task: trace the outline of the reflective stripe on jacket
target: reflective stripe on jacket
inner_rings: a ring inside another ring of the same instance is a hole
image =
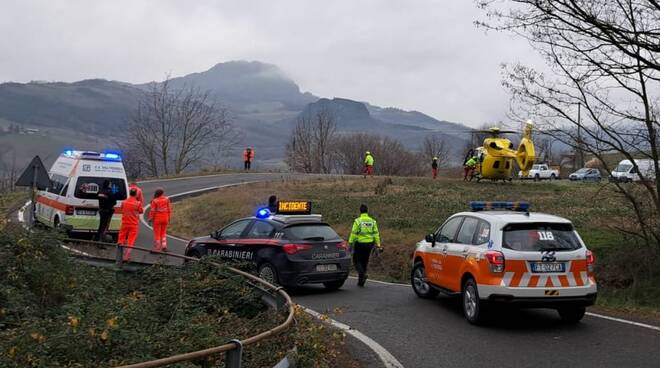
[[[361,214],[354,222],[352,228],[351,234],[349,239],[349,243],[352,244],[356,242],[361,243],[375,243],[376,245],[380,245],[380,239],[378,227],[377,222],[373,219],[367,214]]]

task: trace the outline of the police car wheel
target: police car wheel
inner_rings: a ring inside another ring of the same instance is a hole
[[[345,279],[336,281],[328,282],[324,282],[323,284],[326,289],[331,290],[336,290],[340,288],[344,285],[345,281]]]
[[[565,307],[560,309],[559,307],[558,312],[562,320],[563,321],[569,323],[576,323],[580,321],[584,316],[586,312],[586,307]]]
[[[419,297],[424,298],[432,298],[438,295],[438,290],[431,287],[426,280],[425,270],[422,262],[417,262],[414,266],[411,275],[411,281],[412,287],[414,291]]]
[[[470,278],[464,284],[462,292],[462,303],[464,316],[471,324],[475,324],[477,325],[483,323],[485,314],[484,307],[480,300],[477,287],[475,281]]]
[[[258,277],[272,284],[276,284],[278,283],[278,279],[277,272],[274,266],[269,263],[263,263],[263,264],[259,266],[258,273]]]

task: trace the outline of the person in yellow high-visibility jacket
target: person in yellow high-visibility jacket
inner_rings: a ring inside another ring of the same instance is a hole
[[[368,208],[363,203],[360,207],[360,216],[354,220],[351,232],[349,239],[349,243],[353,250],[353,261],[355,268],[358,273],[358,286],[364,286],[367,279],[367,267],[372,250],[376,247],[378,250],[382,250],[379,232],[376,220],[370,217],[368,213]]]
[[[374,158],[371,152],[367,151],[365,154],[364,165],[364,177],[369,176],[373,176],[374,171],[373,170],[374,162]]]

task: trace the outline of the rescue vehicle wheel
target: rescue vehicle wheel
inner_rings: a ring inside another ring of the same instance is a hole
[[[337,290],[343,286],[345,282],[345,278],[341,280],[329,282],[324,282],[323,284],[326,289],[331,290]]]
[[[261,264],[258,269],[258,277],[274,285],[278,283],[278,279],[277,272],[275,268],[272,264],[266,262],[266,263]]]
[[[438,295],[438,290],[434,289],[427,283],[426,278],[423,262],[416,262],[413,268],[411,275],[411,279],[412,287],[414,291],[419,297],[424,298],[432,298]]]
[[[553,172],[553,174],[551,174],[550,178],[551,182],[552,180],[556,180],[556,176]]]
[[[540,179],[540,178],[539,174],[535,174],[534,179],[534,181],[539,181]]]
[[[463,312],[466,319],[472,324],[478,325],[483,323],[485,319],[485,312],[484,307],[480,300],[477,287],[474,279],[470,278],[465,281],[462,290],[462,300]]]
[[[562,320],[563,321],[569,323],[576,323],[580,321],[584,316],[586,312],[586,307],[580,306],[574,307],[568,307],[558,308],[558,312]]]

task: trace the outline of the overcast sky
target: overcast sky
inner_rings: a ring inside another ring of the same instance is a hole
[[[3,0],[0,13],[0,81],[26,82],[31,80],[72,81],[89,78],[101,78],[133,82],[160,80],[168,73],[177,76],[205,70],[219,62],[234,60],[256,60],[276,64],[300,85],[301,89],[323,97],[345,97],[384,106],[393,106],[421,111],[440,119],[461,122],[473,126],[504,119],[508,106],[508,95],[501,85],[500,63],[518,61],[532,65],[542,65],[540,60],[524,40],[475,28],[473,21],[484,16],[471,0],[347,0],[325,1],[299,0],[197,0],[193,1],[135,0],[90,1],[86,0]]]

